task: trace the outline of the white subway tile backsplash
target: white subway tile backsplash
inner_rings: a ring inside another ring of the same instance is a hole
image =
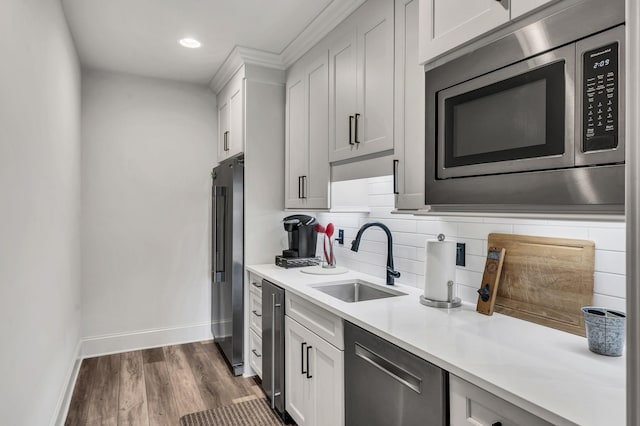
[[[369,196],[370,195],[384,194],[388,194],[393,191],[392,186],[392,182],[377,182],[371,183],[371,181],[368,185]]]
[[[601,272],[595,272],[594,279],[594,293],[622,298],[626,298],[626,279],[625,275],[613,274]]]
[[[626,274],[626,256],[625,252],[612,251],[600,250],[596,249],[595,256],[595,271],[600,272],[605,272],[624,275]]]
[[[434,221],[430,221],[422,220],[417,222],[417,231],[418,233],[434,235],[443,234],[447,237],[455,237],[458,232],[458,223],[452,222],[440,221],[442,220]]]
[[[509,234],[513,233],[513,225],[509,224],[483,223],[458,223],[458,235],[462,237],[481,239],[487,239],[488,234],[493,233],[504,233]]]
[[[394,196],[391,192],[387,194],[373,194],[368,196],[369,206],[372,207],[382,207],[393,206],[394,202]]]
[[[606,250],[625,251],[626,247],[626,232],[624,228],[589,228],[589,239],[594,241],[597,249]]]
[[[481,283],[483,274],[480,272],[473,271],[458,267],[456,270],[456,279],[457,283],[469,286],[476,288],[480,288]]]
[[[417,257],[417,248],[414,246],[401,245],[397,244],[393,244],[393,249],[394,257],[407,259],[414,260],[418,260],[422,261],[425,259]],[[386,245],[384,251],[386,252]]]
[[[424,262],[420,261],[411,260],[402,258],[396,258],[394,262],[394,266],[397,270],[409,272],[416,275],[420,274],[424,274]]]
[[[513,225],[513,234],[550,237],[554,237],[576,239],[588,239],[588,228],[574,227],[566,225],[564,226],[538,225]]]
[[[466,267],[456,267],[457,294],[467,302],[476,303],[477,299],[476,289],[480,286],[487,253],[487,239],[489,233],[504,233],[593,240],[596,244],[594,296],[594,303],[617,309],[624,308],[626,287],[625,278],[625,224],[621,221],[582,221],[481,217],[447,216],[415,216],[407,214],[391,214],[394,208],[393,183],[391,176],[368,179],[367,185],[370,213],[317,213],[318,220],[325,225],[331,221],[337,229],[345,229],[345,243],[342,247],[335,243],[334,248],[338,264],[380,277],[385,277],[386,253],[386,236],[380,229],[372,228],[365,232],[359,253],[350,252],[349,247],[360,226],[371,221],[380,221],[388,226],[393,234],[395,267],[403,274],[397,282],[423,288],[424,284],[425,241],[442,232],[446,237],[466,244]]]
[[[625,299],[616,297],[606,296],[607,295],[594,294],[593,306],[597,306],[604,307],[611,309],[619,310],[626,313],[626,303]]]
[[[464,268],[471,271],[482,272],[484,271],[486,260],[485,256],[474,255],[466,254],[466,266],[458,268]]]
[[[457,243],[465,243],[465,251],[467,255],[486,256],[486,249],[487,241],[485,240],[470,239],[466,238],[457,237],[456,240]]]
[[[424,249],[426,241],[427,241],[428,237],[427,235],[412,233],[393,233],[394,244],[395,243],[402,245],[408,245],[413,246]],[[431,236],[431,238],[435,238],[435,236]]]

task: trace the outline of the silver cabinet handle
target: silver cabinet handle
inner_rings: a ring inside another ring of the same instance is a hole
[[[355,354],[375,367],[387,374],[391,377],[421,395],[421,386],[422,380],[393,363],[355,342]]]
[[[252,310],[252,312],[255,316],[260,317],[262,317],[262,314],[260,314],[256,311],[258,310]]]
[[[254,349],[252,349],[252,353],[257,357],[259,358],[263,355],[258,354],[256,350]]]
[[[302,186],[302,194],[301,198],[304,199],[308,198],[307,197],[306,184],[307,186],[307,176],[301,176]]]
[[[252,285],[257,288],[262,288],[262,284],[257,282],[252,282]]]

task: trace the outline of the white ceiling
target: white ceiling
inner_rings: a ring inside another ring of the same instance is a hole
[[[301,46],[295,46],[298,40],[312,38],[316,41],[336,24],[362,2],[361,0],[61,0],[83,67],[130,73],[139,75],[208,84],[236,44],[290,58]],[[178,39],[190,36],[202,41],[202,48],[188,49],[178,45]]]

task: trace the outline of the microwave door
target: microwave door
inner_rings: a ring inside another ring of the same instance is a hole
[[[575,45],[568,45],[545,54],[534,57],[440,91],[437,96],[437,165],[436,178],[441,179],[565,168],[574,166],[574,106]]]

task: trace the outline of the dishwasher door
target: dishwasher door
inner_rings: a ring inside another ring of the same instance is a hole
[[[345,353],[345,404],[346,424],[350,426],[389,426],[393,425],[412,426],[444,426],[448,424],[448,376],[446,371],[346,321],[344,325]]]

